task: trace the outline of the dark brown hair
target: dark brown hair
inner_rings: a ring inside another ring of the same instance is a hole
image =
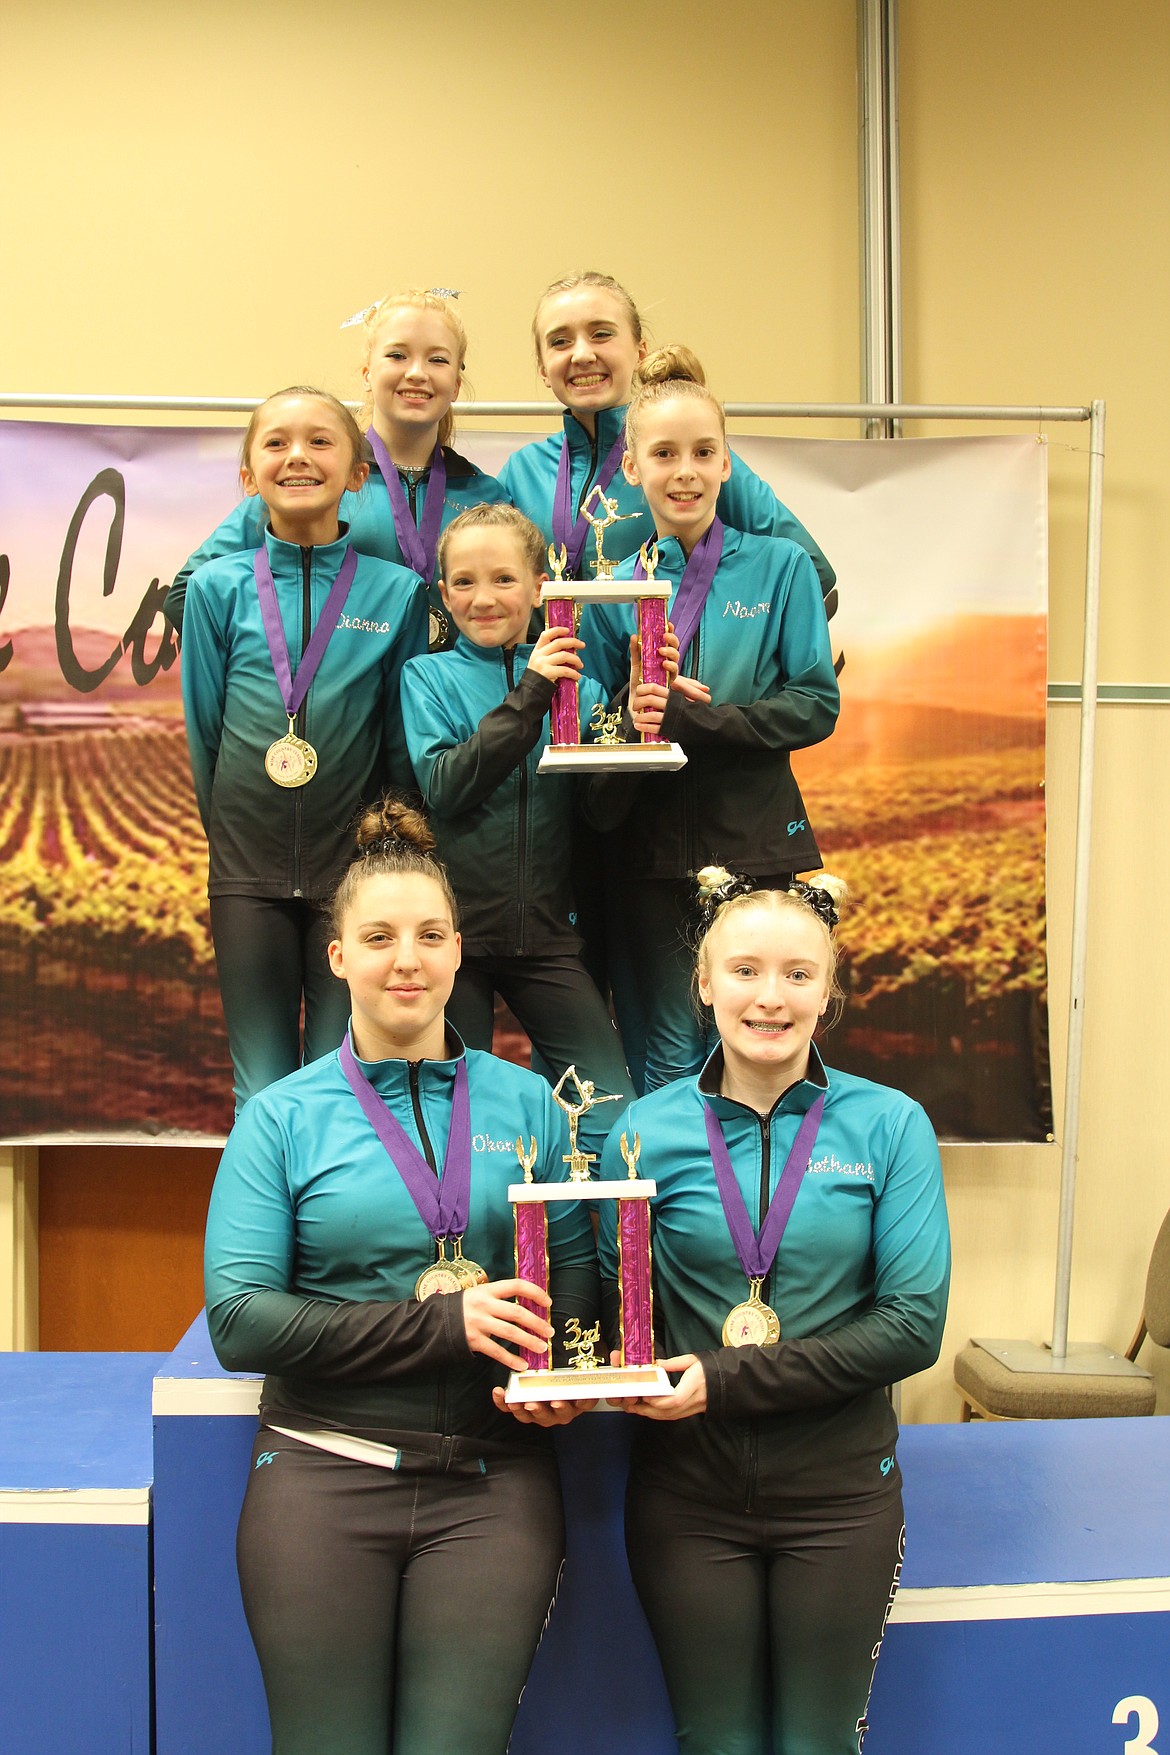
[[[458,904],[444,865],[434,856],[436,842],[425,816],[399,798],[387,793],[378,805],[365,808],[359,819],[356,834],[358,854],[343,875],[333,895],[329,911],[331,929],[335,938],[341,938],[343,922],[364,882],[370,877],[420,873],[433,879],[444,894],[455,930],[459,925]]]

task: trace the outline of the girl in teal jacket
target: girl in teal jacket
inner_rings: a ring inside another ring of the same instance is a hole
[[[895,1090],[825,1068],[811,1038],[837,989],[832,923],[841,886],[820,877],[790,893],[759,889],[721,869],[699,873],[710,923],[697,951],[697,992],[719,1035],[702,1071],[637,1101],[615,1126],[603,1156],[601,1176],[622,1175],[621,1136],[640,1141],[639,1173],[654,1179],[654,1286],[657,1350],[677,1383],[672,1395],[625,1405],[637,1417],[627,1508],[627,1542],[633,1575],[660,1651],[680,1742],[690,1755],[858,1755],[874,1664],[900,1567],[903,1533],[896,1422],[885,1387],[933,1364],[941,1345],[949,1276],[949,1243],[940,1161],[931,1125],[919,1105]],[[617,1243],[611,1210],[603,1206],[599,1239],[606,1304],[616,1304]]]
[[[547,627],[533,644],[526,635],[545,580],[543,537],[531,522],[511,506],[482,506],[465,512],[442,537],[442,595],[458,635],[453,649],[410,660],[402,676],[403,716],[414,770],[463,913],[464,955],[452,998],[451,1017],[469,1045],[491,1047],[495,994],[509,1005],[555,1082],[571,1064],[600,1091],[624,1101],[634,1092],[607,1006],[582,961],[576,897],[597,882],[597,873],[572,869],[572,837],[578,801],[596,827],[604,827],[605,782],[579,785],[571,774],[538,774],[538,763],[549,742],[548,712],[559,677],[578,680],[581,725],[607,701],[596,681],[580,676],[579,642],[565,630]],[[608,1130],[608,1110],[598,1107],[581,1125],[585,1148],[598,1151]]]
[[[319,391],[288,391],[271,398],[257,410],[245,436],[243,483],[269,520],[262,547],[207,563],[190,580],[181,669],[188,744],[198,806],[209,843],[210,920],[239,1106],[264,1085],[338,1045],[348,1012],[343,987],[330,973],[324,956],[329,932],[321,909],[347,860],[355,811],[389,783],[410,785],[399,701],[399,675],[406,659],[425,649],[427,608],[424,583],[407,569],[356,554],[337,516],[343,491],[356,492],[365,477],[360,431],[343,405]]]
[[[626,520],[613,526],[604,539],[606,554],[614,560],[637,554],[640,544],[653,535],[653,518],[638,484],[623,476],[624,422],[635,370],[647,351],[641,316],[628,291],[609,276],[590,271],[554,282],[539,299],[532,326],[540,379],[564,406],[563,431],[520,448],[502,467],[500,481],[510,499],[543,531],[546,542],[567,545],[569,576],[589,579],[596,556],[594,535],[580,514],[581,505],[596,483],[613,499]],[[827,599],[834,588],[835,573],[812,536],[756,474],[733,453],[730,471],[720,490],[718,510],[725,523],[746,532],[785,537],[804,549],[812,559]]]
[[[694,925],[690,875],[715,858],[775,883],[821,864],[816,842],[790,763],[790,752],[817,743],[832,733],[840,706],[820,585],[806,552],[782,538],[753,536],[723,525],[717,511],[720,489],[732,473],[720,405],[711,397],[695,356],[678,347],[660,349],[639,368],[640,384],[628,413],[623,475],[645,493],[657,531],[657,579],[674,587],[670,613],[681,647],[681,670],[670,690],[639,687],[633,701],[635,723],[680,744],[688,760],[683,768],[641,779],[621,838],[620,883],[610,882],[610,970],[622,1038],[629,1044],[625,1013],[632,1007],[646,1018],[645,1089],[696,1072],[705,1057],[705,1036],[691,1002],[688,936]],[[628,672],[633,605],[591,604],[581,620],[585,667],[613,692]],[[641,565],[629,559],[618,568],[618,577],[634,577]]]
[[[237,1548],[242,1592],[268,1695],[274,1747],[282,1755],[434,1755],[451,1748],[501,1755],[553,1594],[564,1546],[560,1485],[545,1427],[571,1419],[577,1404],[504,1410],[504,1375],[526,1363],[516,1349],[545,1340],[574,1315],[587,1327],[596,1315],[596,1266],[589,1220],[577,1202],[549,1206],[552,1324],[517,1301],[522,1296],[547,1313],[551,1299],[515,1274],[509,1183],[520,1179],[515,1140],[536,1141],[535,1178],[562,1181],[567,1128],[546,1084],[522,1069],[464,1048],[444,1016],[461,949],[454,899],[422,818],[390,802],[362,819],[359,856],[335,895],[330,963],[351,997],[352,1021],[341,1049],[279,1082],[248,1103],[229,1139],[212,1194],[206,1241],[207,1321],[225,1367],[267,1373]]]
[[[437,588],[437,541],[440,530],[461,510],[473,504],[507,500],[500,483],[453,449],[455,403],[461,391],[468,339],[454,303],[439,294],[412,289],[385,297],[364,314],[365,358],[362,373],[366,399],[361,418],[368,431],[368,478],[360,488],[346,491],[339,511],[355,550],[408,568],[425,578],[430,588],[429,648],[437,650],[450,642]],[[187,581],[194,570],[208,560],[261,545],[264,526],[263,508],[245,498],[188,559],[166,595],[165,612],[177,629],[182,627]]]

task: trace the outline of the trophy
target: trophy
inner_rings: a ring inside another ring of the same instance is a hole
[[[643,544],[639,553],[646,576],[644,580],[616,581],[612,561],[603,555],[603,534],[612,524],[640,514],[619,514],[617,498],[608,498],[597,483],[582,503],[581,512],[594,531],[597,557],[593,582],[566,580],[563,576],[567,555],[565,545],[550,545],[548,555],[554,578],[541,592],[547,625],[578,633],[582,603],[636,603],[643,680],[664,685],[668,679],[659,650],[665,638],[670,586],[654,583],[657,546]],[[597,735],[594,742],[582,743],[577,679],[558,680],[550,710],[551,743],[539,759],[538,772],[569,770],[672,770],[685,766],[686,756],[681,746],[654,734],[641,733],[639,742],[627,743],[620,737],[620,713],[607,716],[599,703],[589,724]],[[589,510],[596,501],[598,514]]]
[[[560,1200],[617,1200],[618,1216],[621,1363],[612,1367],[604,1357],[599,1324],[583,1331],[577,1318],[568,1319],[566,1341],[571,1364],[557,1369],[553,1364],[553,1341],[520,1349],[528,1361],[526,1370],[510,1374],[505,1402],[627,1398],[670,1393],[673,1387],[665,1370],[654,1362],[651,1278],[650,1199],[656,1192],[656,1182],[637,1176],[640,1138],[635,1134],[632,1147],[623,1133],[620,1146],[629,1177],[606,1181],[590,1181],[590,1166],[597,1158],[579,1149],[577,1137],[580,1119],[599,1103],[619,1100],[612,1096],[597,1096],[591,1080],[582,1081],[572,1065],[562,1076],[552,1094],[570,1121],[569,1180],[561,1183],[536,1183],[531,1175],[538,1153],[536,1139],[515,1141],[524,1180],[507,1188],[515,1216],[516,1274],[547,1291],[549,1282],[547,1203]],[[576,1087],[576,1103],[561,1094],[570,1078]],[[518,1300],[527,1309],[546,1315],[533,1301]]]

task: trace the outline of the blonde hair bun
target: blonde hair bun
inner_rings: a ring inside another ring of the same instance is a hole
[[[635,391],[643,386],[679,382],[692,383],[703,389],[707,389],[707,381],[702,365],[692,350],[682,344],[667,344],[650,353],[635,369],[633,380]]]
[[[672,344],[654,351],[636,367],[633,378],[631,399],[626,414],[625,425],[627,448],[631,455],[636,455],[644,416],[657,405],[680,400],[704,401],[710,404],[725,446],[727,442],[723,407],[709,389],[702,366],[693,352],[682,344]]]
[[[702,868],[696,873],[695,878],[700,901],[705,901],[720,888],[731,880],[733,874],[721,866],[710,865]]]

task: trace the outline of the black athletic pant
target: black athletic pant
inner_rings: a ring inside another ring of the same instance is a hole
[[[298,1067],[338,1048],[351,1012],[348,988],[329,969],[327,950],[332,934],[327,915],[319,905],[306,899],[275,899],[230,895],[210,898],[210,922],[233,1069],[237,1113],[248,1098]],[[300,1019],[304,997],[304,1042],[302,1051]]]
[[[257,1437],[236,1548],[242,1595],[268,1698],[275,1755],[504,1755],[518,1703],[553,1597],[563,1552],[563,1514],[556,1464],[552,1452],[479,1459],[470,1440],[428,1439],[434,1454],[404,1457],[397,1471],[339,1457],[262,1428]]]
[[[599,1154],[607,1135],[635,1094],[617,1033],[604,1000],[578,956],[504,957],[465,956],[445,1013],[470,1048],[491,1048],[495,993],[499,993],[529,1036],[554,1084],[569,1065],[574,1065],[582,1081],[593,1080],[598,1094],[616,1095],[621,1101],[599,1105],[580,1123],[579,1140],[582,1149]],[[571,1082],[565,1096],[576,1102],[576,1091]]]
[[[791,1504],[781,1516],[725,1510],[630,1481],[626,1507],[627,1546],[633,1577],[658,1648],[673,1709],[679,1748],[686,1755],[859,1755],[877,1653],[900,1568],[904,1532],[900,1486],[866,1498]]]

